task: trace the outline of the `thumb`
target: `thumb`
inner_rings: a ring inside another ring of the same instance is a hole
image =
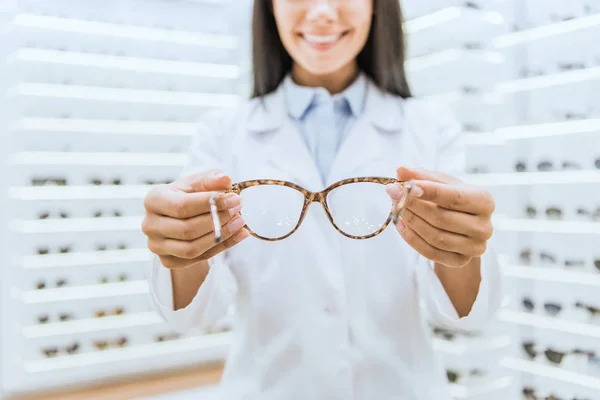
[[[231,178],[219,169],[214,169],[203,172],[183,177],[173,183],[176,189],[189,193],[199,192],[220,191],[228,189],[231,185]]]

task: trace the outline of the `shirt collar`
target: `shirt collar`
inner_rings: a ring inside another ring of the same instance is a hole
[[[314,101],[317,96],[324,94],[328,95],[324,88],[318,88],[301,86],[294,82],[289,73],[283,81],[287,109],[290,116],[296,119],[301,119]],[[339,98],[343,98],[349,107],[351,114],[355,117],[359,117],[363,110],[367,81],[362,72],[346,90],[334,96],[335,99]]]

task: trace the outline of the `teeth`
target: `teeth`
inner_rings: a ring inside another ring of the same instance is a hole
[[[340,38],[340,34],[336,35],[322,36],[318,36],[306,34],[305,33],[304,38],[309,42],[318,44],[331,43],[336,41]]]

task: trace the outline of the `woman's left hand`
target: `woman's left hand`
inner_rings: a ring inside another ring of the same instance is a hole
[[[486,190],[464,183],[458,179],[439,172],[420,169],[411,170],[402,167],[397,170],[398,179],[402,181],[413,180],[413,186],[406,201],[404,210],[396,221],[396,228],[407,243],[427,259],[449,267],[464,267],[473,259],[483,255],[487,247],[487,241],[491,238],[493,230],[491,217],[495,209],[494,199]],[[389,185],[387,191],[395,204],[402,199],[403,191],[396,185]]]

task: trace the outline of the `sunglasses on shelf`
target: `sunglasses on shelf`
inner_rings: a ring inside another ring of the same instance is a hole
[[[174,340],[181,338],[181,334],[175,333],[170,333],[172,334],[157,335],[154,339],[155,342],[164,342]]]
[[[66,186],[68,182],[66,178],[60,177],[58,177],[40,178],[35,177],[31,179],[31,185],[34,186]]]
[[[485,376],[486,372],[480,369],[475,368],[470,370],[467,374],[463,374],[463,373],[457,370],[451,369],[446,369],[447,376],[448,382],[455,384],[460,382],[461,379],[465,377],[476,378],[480,377]]]
[[[55,287],[58,288],[65,286],[67,284],[67,280],[63,278],[59,278],[61,279],[57,279],[55,283]],[[44,281],[38,281],[36,284],[36,289],[39,290],[47,289],[48,287],[47,283]]]
[[[94,316],[97,318],[101,318],[109,316],[119,316],[124,314],[125,312],[125,308],[123,307],[118,307],[109,310],[105,309],[100,309],[96,310]]]
[[[524,387],[522,390],[523,398],[526,400],[568,400],[558,397],[554,396],[556,395],[551,395],[543,397],[542,396],[537,394],[537,392],[534,388],[530,387]],[[572,400],[576,400],[578,399],[574,399]]]
[[[112,211],[112,213],[103,212],[102,210],[98,210],[93,212],[93,217],[95,218],[99,218],[104,216],[111,217],[120,217],[123,215],[121,211],[117,210]]]
[[[73,250],[71,245],[65,245],[63,246],[59,246],[56,251],[55,254],[64,254],[69,253]],[[51,254],[50,248],[48,247],[38,247],[35,252],[39,255],[44,255]]]
[[[553,303],[544,303],[543,308],[548,315],[553,316],[557,316],[561,312],[562,308],[561,304]],[[522,300],[522,304],[523,308],[529,312],[533,312],[536,308],[535,304],[532,299],[527,297]]]
[[[108,245],[106,244],[97,244],[95,248],[95,251],[107,251],[108,249]],[[129,246],[125,243],[118,243],[116,247],[117,250],[126,250],[128,247]]]
[[[175,180],[173,179],[158,180],[152,179],[147,179],[143,181],[145,185],[150,185],[169,184],[171,183]]]
[[[548,218],[554,219],[558,219],[562,218],[563,214],[563,210],[559,208],[554,206],[546,208],[545,213]],[[533,218],[537,216],[538,212],[537,208],[535,206],[529,205],[526,208],[526,214],[529,218]]]
[[[54,357],[60,354],[61,351],[63,351],[67,354],[70,355],[74,354],[78,352],[80,348],[80,344],[77,342],[74,343],[62,349],[59,347],[50,347],[44,348],[43,347],[42,352],[45,357],[50,358]]]
[[[561,364],[566,356],[572,354],[572,355],[583,356],[587,357],[588,361],[593,362],[599,362],[595,352],[591,351],[587,351],[580,349],[575,349],[571,351],[564,352],[555,350],[551,348],[548,348],[543,351],[543,353],[546,359],[551,363],[557,366]],[[524,351],[531,360],[536,359],[541,353],[536,348],[535,342],[529,341],[522,343],[522,347]]]
[[[92,185],[98,186],[103,185],[117,185],[117,186],[122,184],[122,180],[119,178],[114,178],[111,180],[103,180],[100,178],[95,177],[90,179],[89,182]]]
[[[58,321],[60,322],[64,322],[72,320],[72,315],[65,313],[59,313],[58,316]],[[46,314],[42,314],[37,317],[38,323],[41,324],[45,324],[50,322],[50,316]]]
[[[69,218],[69,214],[67,212],[63,211],[59,212],[56,214],[54,214],[48,211],[43,211],[38,214],[38,219],[41,220],[45,220],[51,218],[55,218],[64,219]]]
[[[93,342],[94,347],[98,350],[103,351],[101,350],[106,350],[110,348],[121,348],[125,347],[128,343],[129,342],[127,338],[128,337],[122,336],[117,339],[112,341],[106,340],[98,340]]]
[[[106,284],[112,282],[124,282],[128,280],[128,278],[126,274],[119,274],[116,280],[112,280],[107,276],[103,276],[99,278],[99,282],[102,284]]]
[[[531,249],[523,249],[519,255],[519,260],[520,258],[521,263],[528,265],[533,262],[533,255]],[[551,263],[553,264],[557,262],[557,260],[555,256],[549,253],[543,251],[539,253],[539,258],[540,262],[547,263]]]
[[[600,308],[592,306],[587,305],[584,303],[579,301],[574,304],[576,308],[585,310],[589,312],[590,316],[594,318],[600,316]]]

